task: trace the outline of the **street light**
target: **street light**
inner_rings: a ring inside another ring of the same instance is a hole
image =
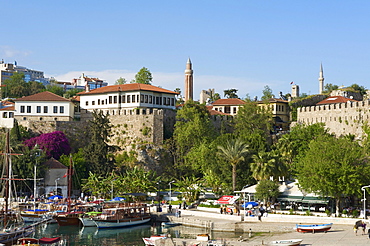
[[[176,181],[173,181],[169,182],[170,191],[169,196],[169,200],[171,205],[172,195],[171,188],[171,184],[175,182]]]
[[[56,187],[55,188],[56,190],[55,195],[57,195],[58,184],[57,186],[58,183],[58,180],[60,180],[60,178],[57,178],[55,181]]]
[[[363,196],[364,194],[363,203],[363,207],[364,209],[363,212],[364,210],[363,214],[363,218],[366,219],[366,192],[365,188],[366,188],[370,187],[370,185],[365,186],[361,187],[361,190],[363,190]]]

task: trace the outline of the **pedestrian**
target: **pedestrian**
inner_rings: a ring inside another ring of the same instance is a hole
[[[224,207],[224,214],[227,214],[227,209],[228,208]]]
[[[370,229],[368,229],[368,237],[370,240]]]
[[[220,214],[223,214],[223,209],[224,208],[220,207]]]
[[[178,217],[181,217],[181,210],[179,210],[178,213]]]
[[[366,235],[366,222],[363,222],[362,226],[363,232],[362,236],[363,235]]]
[[[172,205],[170,204],[168,208],[169,208],[169,213],[172,213]]]
[[[261,217],[262,217],[262,213],[260,212],[258,212],[258,219],[261,223],[262,222]]]

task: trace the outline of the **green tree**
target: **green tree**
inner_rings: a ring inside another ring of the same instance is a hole
[[[210,119],[209,112],[205,106],[195,103],[190,99],[181,109],[177,111],[175,127],[173,137],[173,144],[171,148],[170,148],[175,160],[175,164],[178,171],[183,175],[186,173],[190,173],[197,172],[192,168],[192,164],[186,162],[186,156],[192,148],[195,148],[203,143],[210,143],[216,136],[217,138],[217,133]]]
[[[368,161],[363,154],[361,146],[356,142],[351,141],[346,138],[336,138],[332,136],[323,135],[318,137],[310,142],[305,155],[300,158],[298,164],[298,178],[300,186],[305,190],[309,192],[313,192],[325,196],[329,196],[336,199],[336,210],[337,216],[339,216],[340,206],[340,200],[342,196],[355,195],[361,195],[361,186],[365,184],[367,178],[363,173],[368,173],[369,169]]]
[[[198,199],[200,194],[201,188],[200,190],[201,184],[201,180],[198,178],[194,176],[187,176],[177,180],[174,184],[182,194],[185,199],[186,202],[192,202]]]
[[[80,92],[85,91],[82,89],[75,88],[68,90],[64,93],[64,97],[68,99],[70,99],[75,96]]]
[[[218,146],[218,150],[219,150],[218,154],[224,158],[229,162],[232,167],[232,188],[235,192],[236,185],[236,181],[237,167],[239,163],[245,160],[245,157],[248,153],[248,145],[247,145],[240,139],[232,139],[228,141],[227,141],[224,146]]]
[[[274,202],[274,200],[278,197],[280,193],[279,190],[279,186],[278,182],[270,180],[268,180],[264,179],[266,180],[261,180],[256,187],[256,190],[255,197],[260,200],[263,200],[265,205],[268,202]]]
[[[156,184],[159,179],[158,178],[155,172],[151,171],[145,171],[143,168],[135,167],[127,170],[122,180],[122,185],[120,189],[120,192],[125,193],[146,193],[150,191],[156,191]]]
[[[264,87],[264,91],[263,89],[262,94],[263,94],[261,98],[262,101],[269,100],[269,99],[274,97],[274,95],[271,88],[267,85]]]
[[[128,83],[126,82],[128,81],[124,78],[121,77],[115,81],[115,85],[120,85]]]
[[[59,160],[61,163],[68,167],[71,163],[71,159],[69,158],[72,158],[73,168],[74,171],[72,176],[73,186],[74,189],[80,189],[82,184],[81,185],[81,180],[87,179],[89,177],[88,174],[86,162],[84,156],[83,150],[84,149],[80,148],[77,153],[74,153],[70,155],[62,155]]]
[[[244,105],[240,106],[237,115],[235,119],[235,125],[234,130],[235,134],[245,141],[249,145],[251,152],[257,152],[261,150],[266,150],[268,143],[270,143],[270,131],[272,128],[272,114],[268,107],[260,106],[255,102],[250,102],[246,101]]]
[[[64,89],[60,86],[56,84],[51,83],[51,84],[46,85],[46,91],[48,91],[60,96],[63,96],[64,94]]]
[[[26,85],[28,85],[29,95],[33,95],[39,93],[43,91],[45,91],[46,88],[45,87],[41,82],[31,81]]]
[[[361,86],[357,84],[353,84],[350,86],[348,87],[351,88],[356,92],[360,93],[363,97],[364,94],[365,96],[367,92],[365,91],[367,91],[365,87],[363,86]]]
[[[8,98],[6,97],[13,98],[19,98],[21,97],[30,95],[29,93],[27,84],[24,79],[25,75],[22,73],[17,72],[4,81],[5,87],[2,91],[3,95],[3,98]]]
[[[111,124],[109,120],[109,115],[102,112],[104,111],[98,111],[94,110],[93,115],[94,119],[89,122],[86,133],[89,139],[87,142],[86,147],[83,148],[84,157],[86,161],[87,167],[87,171],[91,172],[103,177],[108,173],[112,171],[114,167],[114,161],[109,157],[109,153],[115,150],[114,146],[109,145],[109,138],[112,136],[111,131]]]
[[[253,160],[250,165],[251,166],[252,176],[257,180],[261,180],[268,179],[273,176],[276,181],[279,177],[281,177],[285,176],[286,172],[286,168],[285,167],[279,160],[279,156],[273,151],[268,152],[262,151],[261,151],[256,154],[252,156],[252,161]]]
[[[139,70],[139,71],[135,76],[135,80],[134,80],[130,83],[134,83],[149,84],[149,86],[152,82],[152,75],[150,71],[146,68],[144,67]]]
[[[332,83],[328,83],[324,85],[324,86],[323,94],[328,94],[335,90],[336,90],[340,87],[338,85],[330,84]]]
[[[238,90],[236,89],[226,89],[228,90],[224,90],[224,97],[229,98],[238,98],[237,94]]]

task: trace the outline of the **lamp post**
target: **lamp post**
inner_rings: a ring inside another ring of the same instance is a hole
[[[366,192],[365,188],[366,188],[370,187],[370,185],[365,186],[361,187],[361,190],[363,190],[363,196],[364,194],[363,203],[363,210],[364,208],[363,213],[363,218],[366,219]]]
[[[57,193],[58,186],[57,183],[58,185],[58,180],[60,180],[60,178],[57,178],[55,181],[56,187],[55,188],[56,190],[55,195],[59,195]]]
[[[172,196],[172,192],[171,187],[172,189],[171,184],[175,182],[176,181],[172,181],[170,182],[169,183],[170,190],[169,197],[169,201],[171,205]]]

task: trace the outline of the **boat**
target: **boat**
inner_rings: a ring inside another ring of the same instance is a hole
[[[209,241],[210,239],[209,234],[199,234],[196,236],[196,240],[199,241]]]
[[[123,202],[125,203],[119,203],[116,207],[110,208],[103,208],[102,213],[92,218],[96,224],[97,228],[118,228],[122,227],[133,226],[146,223],[150,221],[151,217],[149,212],[149,208],[146,203],[129,203]]]
[[[79,217],[79,219],[84,227],[96,227],[96,224],[92,218],[93,217],[95,217],[101,214],[103,212],[96,212],[92,211],[94,212],[87,212],[81,217]]]
[[[71,198],[72,184],[72,178],[73,170],[72,165],[73,165],[72,161],[72,157],[70,157],[70,165],[69,167],[66,175],[68,179],[68,190],[67,207],[67,211],[65,212],[57,212],[53,217],[57,222],[59,226],[71,226],[80,225],[81,223],[82,222],[78,219],[86,212],[82,211],[72,211],[71,206],[71,201],[70,196]]]
[[[326,232],[332,228],[333,223],[329,223],[327,224],[296,224],[296,225],[295,229],[299,232],[313,232],[311,233],[320,232]]]
[[[182,224],[180,223],[170,221],[166,222],[162,222],[161,225],[161,226],[166,228],[180,225]]]
[[[146,246],[155,246],[155,241],[161,239],[166,239],[167,237],[167,235],[153,235],[149,238],[142,238]]]
[[[5,182],[4,186],[5,188],[5,194],[4,198],[5,204],[4,206],[5,210],[3,216],[3,222],[4,228],[0,232],[0,243],[3,244],[11,243],[22,237],[26,237],[35,231],[34,227],[30,226],[25,227],[23,226],[19,226],[16,224],[11,224],[9,216],[12,214],[9,208],[9,205],[11,198],[12,191],[11,190],[12,185],[11,184],[12,180],[20,180],[18,179],[14,179],[12,174],[11,155],[22,155],[20,154],[11,153],[10,148],[10,143],[9,130],[6,133],[6,150],[4,154],[3,152],[5,162],[4,166],[5,166],[5,174],[3,179]]]
[[[48,244],[53,244],[59,242],[61,239],[61,237],[57,237],[51,238],[44,237],[39,239],[35,238],[22,238],[18,239],[18,244],[16,245],[28,245],[37,246],[43,244],[41,245]]]
[[[290,239],[286,240],[279,240],[270,242],[269,245],[276,246],[299,246],[303,240],[301,239]]]
[[[25,223],[35,223],[39,222],[43,220],[51,219],[50,212],[49,214],[49,210],[37,209],[29,209],[31,210],[21,211],[20,215]]]

